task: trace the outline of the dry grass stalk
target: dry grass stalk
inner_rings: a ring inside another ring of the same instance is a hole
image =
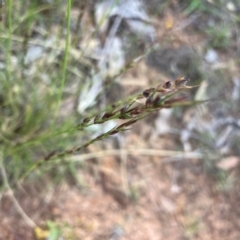
[[[39,166],[43,164],[44,162],[65,157],[65,156],[72,155],[82,150],[97,141],[102,140],[112,135],[128,130],[130,126],[152,113],[164,108],[171,108],[175,106],[182,105],[190,105],[195,104],[198,102],[189,101],[187,95],[179,96],[175,96],[187,89],[194,88],[186,85],[189,80],[185,77],[180,77],[173,81],[169,81],[159,85],[155,88],[151,88],[147,89],[137,96],[130,98],[125,104],[123,108],[120,102],[113,106],[111,110],[99,115],[94,116],[90,118],[85,118],[81,123],[74,127],[75,130],[83,130],[87,127],[91,125],[97,124],[101,124],[113,119],[122,119],[126,120],[125,122],[107,132],[102,134],[82,145],[73,147],[73,148],[65,150],[61,152],[57,150],[53,151],[47,155],[41,160],[36,163],[24,176],[24,178],[31,172]],[[145,103],[139,104],[138,100],[146,98]]]

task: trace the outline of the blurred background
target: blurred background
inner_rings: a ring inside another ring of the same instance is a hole
[[[240,239],[240,183],[239,179],[240,129],[239,109],[240,99],[240,2],[223,0],[101,0],[67,0],[28,0],[24,1],[0,0],[0,208],[0,239],[52,239],[64,239],[159,240],[209,240]],[[84,119],[106,111],[119,101],[124,106],[125,99],[180,76],[185,76],[190,79],[188,85],[197,87],[188,91],[192,100],[208,100],[202,104],[163,109],[134,124],[130,129],[93,144],[82,150],[52,161],[37,163],[50,153],[60,152],[83,144],[123,122],[119,120],[110,120],[103,124],[96,124],[79,130],[75,127]]]

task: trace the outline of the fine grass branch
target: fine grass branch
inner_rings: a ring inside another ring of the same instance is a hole
[[[117,119],[125,120],[125,122],[102,134],[90,140],[82,145],[73,147],[60,152],[56,149],[57,150],[52,151],[40,160],[38,161],[22,176],[21,181],[27,177],[31,172],[46,162],[72,155],[86,148],[90,145],[96,142],[107,138],[108,137],[127,130],[135,123],[148,116],[152,113],[160,110],[164,108],[172,108],[176,106],[190,105],[194,105],[200,102],[188,100],[188,96],[186,94],[180,95],[184,90],[193,88],[195,86],[186,86],[189,80],[185,77],[180,77],[173,81],[169,81],[159,85],[155,88],[150,88],[145,90],[140,94],[128,100],[130,101],[123,106],[119,104],[112,106],[112,109],[102,114],[93,116],[89,118],[85,118],[81,123],[74,127],[75,131],[83,130],[92,125],[97,124],[102,124],[110,120]],[[143,102],[139,101],[146,100]]]
[[[63,91],[65,85],[67,70],[68,58],[70,46],[70,30],[71,16],[72,0],[69,0],[67,6],[67,15],[66,19],[67,23],[67,28],[66,41],[65,46],[64,57],[62,65],[62,76],[60,88],[58,99],[57,114],[59,109],[59,108],[62,97]]]

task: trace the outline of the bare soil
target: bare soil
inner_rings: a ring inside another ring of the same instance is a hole
[[[83,182],[82,186],[79,187],[67,180],[50,186],[44,190],[40,190],[42,185],[47,186],[51,179],[46,179],[38,183],[28,183],[15,191],[15,197],[28,216],[44,231],[46,221],[50,220],[60,226],[62,239],[71,239],[98,240],[102,239],[123,240],[168,240],[224,240],[228,239],[235,240],[240,239],[240,195],[239,166],[227,171],[225,180],[233,183],[228,189],[222,189],[220,184],[225,184],[211,172],[206,171],[204,165],[205,159],[190,159],[155,156],[148,155],[148,150],[152,149],[163,150],[182,150],[177,136],[171,134],[159,135],[155,134],[154,115],[153,118],[138,123],[128,132],[123,135],[124,140],[123,149],[133,148],[146,150],[145,154],[133,155],[124,154],[119,147],[119,156],[109,156],[93,159],[82,168],[77,170]],[[193,27],[180,29],[176,27],[186,23],[183,14],[174,12],[170,7],[159,19],[157,29],[160,41],[168,40],[168,47],[174,49],[184,46],[192,47],[199,44],[199,49],[205,36],[195,31]],[[0,207],[0,240],[22,240],[41,239],[40,235],[36,233],[36,229],[29,227],[17,211],[10,199],[9,193],[4,193],[1,198]],[[166,74],[161,70],[147,66],[142,61],[136,70],[132,70],[126,74],[122,83],[125,89],[129,89],[129,84],[133,88],[139,87],[143,89],[159,79],[166,80]],[[103,146],[96,145],[89,148],[89,152],[96,153],[101,150]],[[114,140],[104,142],[104,150],[112,149]],[[184,127],[183,121],[177,124],[175,119],[171,119],[173,126]],[[226,51],[223,55],[227,60],[231,56]]]

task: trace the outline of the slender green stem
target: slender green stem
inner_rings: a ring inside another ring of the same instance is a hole
[[[12,4],[12,0],[8,0],[7,3],[7,41],[6,60],[6,71],[5,88],[6,90],[9,94],[9,102],[13,111],[14,115],[15,114],[19,111],[18,110],[15,105],[13,93],[12,73],[12,65],[11,61],[12,51],[12,31],[13,27],[12,22],[12,10],[13,6]]]
[[[7,80],[8,84],[10,80],[11,64],[11,59],[12,43],[12,11],[12,0],[8,0],[7,3],[7,13],[8,11],[7,18],[8,37],[7,41],[8,45],[7,43]]]
[[[60,88],[58,96],[58,101],[56,111],[56,116],[58,113],[58,109],[59,111],[60,104],[62,97],[64,87],[66,80],[67,69],[68,59],[70,47],[70,30],[71,16],[72,0],[68,0],[67,11],[67,28],[66,41],[65,46],[64,57],[62,65],[62,75]]]

